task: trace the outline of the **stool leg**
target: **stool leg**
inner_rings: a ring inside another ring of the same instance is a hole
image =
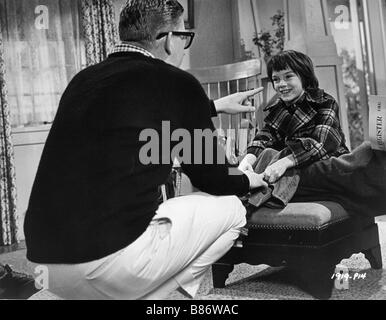
[[[225,283],[229,275],[233,270],[234,269],[234,265],[224,264],[220,264],[216,263],[212,265],[212,275],[214,288],[223,288],[225,287]]]
[[[381,249],[380,245],[377,245],[377,246],[363,252],[367,260],[369,261],[372,268],[377,270],[382,269],[382,258]]]
[[[327,300],[331,297],[334,283],[332,277],[335,270],[335,265],[327,265],[322,266],[318,265],[311,265],[305,266],[291,270],[294,275],[296,280],[299,287],[317,299]]]

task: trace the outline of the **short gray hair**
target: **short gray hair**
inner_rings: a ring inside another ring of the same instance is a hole
[[[180,3],[176,0],[128,0],[124,7],[122,9],[120,14],[119,31],[120,41],[129,41],[143,43],[149,43],[153,42],[158,34],[163,31],[169,31],[163,29],[177,25],[178,22],[184,11],[184,9]]]

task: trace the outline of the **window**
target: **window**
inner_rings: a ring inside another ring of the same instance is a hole
[[[367,132],[368,110],[368,100],[369,86],[368,82],[369,56],[366,51],[365,34],[365,27],[363,19],[361,0],[328,0],[329,17],[331,29],[333,35],[337,46],[339,56],[343,58],[343,80],[345,88],[345,94],[348,105],[348,118],[352,148],[356,147],[364,141]]]
[[[39,125],[52,122],[54,118],[62,93],[71,79],[82,67],[84,52],[81,37],[79,11],[79,2],[75,0],[0,0],[0,21],[4,44],[4,56],[6,68],[6,80],[8,91],[8,101],[10,106],[12,127],[26,127]]]

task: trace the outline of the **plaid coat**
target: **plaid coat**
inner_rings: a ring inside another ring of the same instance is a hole
[[[293,105],[288,106],[280,99],[266,107],[263,111],[270,111],[265,120],[265,124],[264,129],[260,130],[248,148],[248,153],[254,154],[258,157],[265,148],[272,148],[280,151],[287,149],[288,153],[294,155],[296,167],[305,166],[320,160],[326,160],[333,156],[338,156],[350,152],[345,144],[345,138],[340,125],[339,116],[339,107],[334,98],[320,89],[306,91],[302,98]]]

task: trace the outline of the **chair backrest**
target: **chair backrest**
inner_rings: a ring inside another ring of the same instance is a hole
[[[205,68],[190,69],[186,71],[193,75],[199,80],[210,99],[216,100],[227,95],[260,87],[262,86],[262,60],[254,59],[246,61],[224,65]],[[220,138],[222,138],[227,151],[228,160],[236,162],[245,154],[248,144],[255,135],[258,124],[263,118],[261,108],[258,107],[256,113],[231,116],[229,115],[219,115],[214,121],[215,126],[218,130]],[[252,101],[253,105],[257,107],[263,103],[261,96],[257,95]]]

